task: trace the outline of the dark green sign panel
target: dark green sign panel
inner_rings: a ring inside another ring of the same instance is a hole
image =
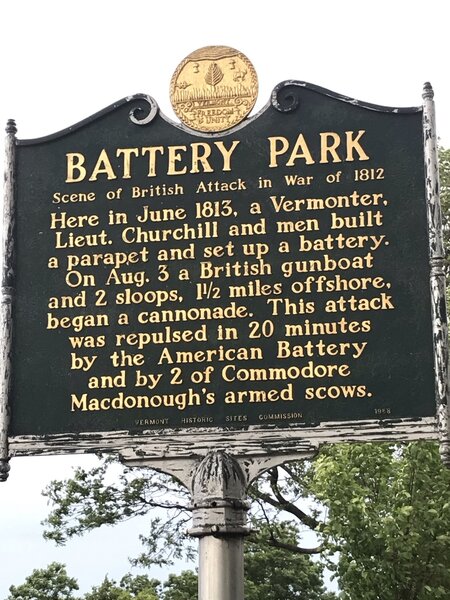
[[[315,86],[293,82],[278,86],[268,107],[244,125],[219,135],[198,134],[167,121],[149,97],[129,97],[64,132],[42,139],[17,143],[17,293],[14,328],[14,370],[11,432],[13,436],[174,428],[315,425],[320,423],[427,417],[435,414],[427,223],[425,201],[421,109],[389,109],[352,102]]]

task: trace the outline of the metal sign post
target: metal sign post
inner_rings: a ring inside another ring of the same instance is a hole
[[[193,512],[193,527],[190,534],[199,538],[199,600],[215,598],[219,600],[240,600],[244,598],[244,555],[243,550],[244,538],[249,532],[246,522],[246,513],[249,507],[245,501],[246,480],[245,476],[237,462],[224,451],[209,453],[201,462],[195,472],[192,484]]]
[[[9,402],[12,373],[12,342],[14,286],[14,240],[15,204],[14,184],[15,180],[15,163],[16,131],[15,121],[9,120],[6,128],[7,136],[5,146],[5,165],[3,215],[2,243],[0,259],[2,267],[0,319],[0,405],[0,481],[6,481],[9,471],[9,447],[8,442],[10,415],[10,406]]]
[[[430,283],[432,302],[432,317],[435,354],[437,418],[440,444],[440,451],[443,462],[450,468],[450,459],[449,376],[448,330],[446,304],[446,286],[444,265],[445,251],[443,240],[442,217],[439,196],[439,169],[435,120],[434,92],[430,84],[425,83],[423,93],[423,113],[425,166],[430,248],[430,262],[431,268]]]

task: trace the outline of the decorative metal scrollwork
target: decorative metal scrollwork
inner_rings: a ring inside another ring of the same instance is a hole
[[[300,103],[299,93],[299,89],[303,85],[299,82],[289,81],[285,81],[276,86],[272,92],[271,101],[273,107],[280,112],[285,113],[291,112],[297,109]]]
[[[149,124],[156,116],[158,114],[159,108],[157,102],[151,96],[147,95],[143,95],[135,98],[132,98],[146,103],[146,106],[139,105],[130,110],[129,117],[131,121],[135,124],[140,126]]]

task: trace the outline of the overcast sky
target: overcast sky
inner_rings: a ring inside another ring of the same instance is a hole
[[[169,81],[179,62],[195,49],[208,45],[229,45],[241,51],[254,63],[261,89],[255,111],[265,105],[274,86],[285,79],[296,79],[310,82],[358,99],[389,106],[420,106],[423,83],[430,80],[435,90],[438,134],[444,147],[450,146],[450,96],[448,24],[448,8],[442,0],[417,1],[381,0],[375,2],[323,0],[312,2],[286,0],[273,4],[240,0],[212,1],[155,1],[79,0],[75,3],[45,0],[7,0],[0,3],[0,52],[2,71],[2,94],[0,98],[0,124],[13,117],[17,122],[19,138],[41,137],[67,127],[128,95],[143,92],[153,96],[165,114],[174,119],[169,100]],[[42,568],[55,559],[66,563],[70,574],[79,580],[83,591],[100,582],[106,573],[118,579],[129,569],[126,557],[138,554],[137,536],[146,523],[129,523],[126,527],[98,532],[70,545],[63,551],[42,540],[40,522],[45,517],[47,509],[40,492],[49,480],[70,475],[70,465],[81,462],[92,463],[90,458],[15,458],[9,482],[0,484],[0,600],[6,598],[9,585],[22,583],[33,568]]]

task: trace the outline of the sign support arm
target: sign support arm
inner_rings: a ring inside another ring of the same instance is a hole
[[[426,192],[427,202],[431,267],[430,280],[432,307],[433,339],[434,344],[437,416],[440,444],[440,451],[443,462],[450,468],[450,436],[448,366],[448,329],[446,311],[446,290],[444,257],[445,253],[442,231],[442,217],[439,196],[439,181],[438,158],[435,118],[434,93],[430,83],[425,83],[423,91],[423,118]]]

